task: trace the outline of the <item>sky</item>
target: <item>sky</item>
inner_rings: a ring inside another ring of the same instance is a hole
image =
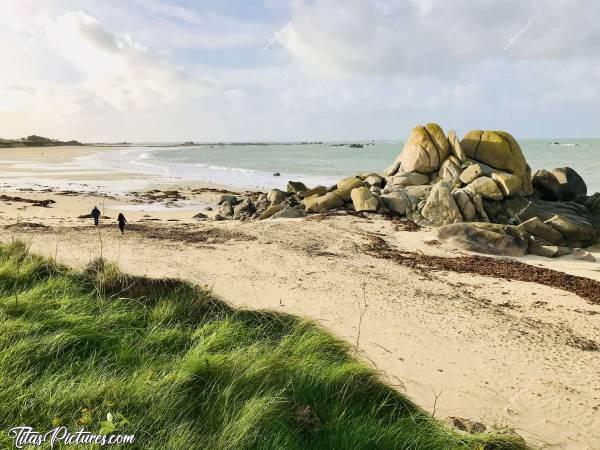
[[[403,139],[416,124],[435,122],[462,135],[472,129],[503,129],[519,137],[600,137],[600,2],[593,0],[59,0],[0,0],[0,137],[13,138],[33,134],[90,142],[327,140]]]

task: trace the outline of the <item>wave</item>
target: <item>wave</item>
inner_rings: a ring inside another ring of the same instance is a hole
[[[156,164],[148,163],[137,160],[131,160],[127,162],[131,165],[145,167],[156,169],[161,170],[159,171],[166,173],[164,174],[170,173],[170,168]]]
[[[256,173],[260,172],[258,170],[241,168],[212,165],[201,163],[196,163],[195,166],[198,167],[206,168],[212,170],[227,171],[247,173]]]

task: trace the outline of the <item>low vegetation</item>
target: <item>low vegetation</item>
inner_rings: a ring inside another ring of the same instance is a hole
[[[313,323],[292,316],[271,312],[234,309],[213,297],[209,291],[177,280],[155,280],[124,275],[112,264],[97,259],[84,271],[71,270],[29,253],[27,245],[17,241],[0,247],[0,431],[0,448],[13,447],[7,429],[23,424],[44,432],[62,424],[75,432],[82,428],[92,432],[135,434],[135,443],[125,448],[165,449],[525,449],[525,445],[518,437],[492,434],[462,435],[450,430],[377,377],[377,373],[352,357],[350,347]]]
[[[63,141],[57,140],[35,135],[32,135],[25,138],[15,139],[0,139],[0,148],[3,147],[7,148],[10,147],[35,147],[58,146],[75,146],[84,145],[79,142],[75,140],[67,141]]]

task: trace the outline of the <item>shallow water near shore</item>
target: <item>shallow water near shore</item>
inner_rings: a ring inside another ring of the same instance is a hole
[[[349,143],[319,143],[297,144],[275,143],[253,144],[203,144],[184,146],[175,143],[159,144],[148,143],[106,148],[99,147],[92,153],[77,157],[66,163],[54,163],[29,161],[17,163],[10,161],[19,172],[19,177],[10,177],[11,184],[31,186],[34,180],[39,183],[45,174],[52,174],[53,182],[46,181],[48,185],[59,187],[58,175],[71,178],[70,188],[79,183],[84,191],[91,187],[114,192],[138,189],[151,183],[200,182],[254,189],[285,188],[288,180],[302,181],[308,185],[330,185],[343,177],[366,172],[382,172],[399,154],[403,145],[402,141],[373,141],[361,143],[362,148],[351,147]],[[600,139],[567,139],[548,138],[519,140],[526,158],[533,170],[569,166],[576,170],[586,181],[589,193],[600,191]],[[136,178],[125,181],[108,180],[72,183],[85,173],[89,177],[93,172],[102,174],[137,173]]]

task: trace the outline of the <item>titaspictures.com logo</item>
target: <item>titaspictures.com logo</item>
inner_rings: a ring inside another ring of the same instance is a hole
[[[128,445],[135,443],[135,436],[122,434],[95,434],[87,431],[83,428],[75,432],[70,432],[65,426],[60,426],[43,433],[37,431],[31,427],[27,426],[19,426],[8,429],[8,436],[13,440],[14,448],[21,449],[30,446],[40,446],[46,443],[52,448],[59,444],[79,446],[93,444],[102,446],[115,445]]]

